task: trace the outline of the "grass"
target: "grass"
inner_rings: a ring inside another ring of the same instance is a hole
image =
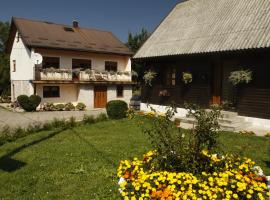
[[[37,133],[20,139],[15,142],[8,143],[0,147],[0,199],[119,199],[117,184],[116,171],[120,160],[140,156],[151,148],[146,136],[141,133],[137,125],[131,120],[120,120],[118,121],[108,121],[90,125],[80,126],[69,130],[63,131],[56,130]],[[261,138],[254,136],[243,136],[232,133],[221,133],[220,141],[222,145],[223,150],[238,152],[245,156],[252,157],[270,176],[270,138]]]

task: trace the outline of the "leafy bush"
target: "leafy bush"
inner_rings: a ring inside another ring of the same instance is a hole
[[[75,106],[71,103],[67,103],[66,105],[65,103],[65,107],[64,110],[67,111],[74,111],[75,110]]]
[[[46,111],[54,111],[55,109],[55,105],[52,103],[45,103],[43,106],[43,110]]]
[[[80,102],[80,104],[79,102],[76,106],[76,109],[81,111],[85,110],[86,106],[85,104]]]
[[[240,85],[238,84],[246,83],[246,84],[252,81],[252,71],[248,70],[242,70],[244,69],[237,71],[235,71],[231,72],[230,76],[229,77],[229,82],[230,82],[235,86]]]
[[[142,128],[143,133],[149,136],[152,146],[157,152],[159,156],[155,158],[156,165],[160,170],[175,171],[177,172],[182,171],[188,172],[196,174],[204,171],[208,171],[212,169],[212,167],[207,159],[202,155],[201,151],[206,150],[212,153],[215,149],[217,142],[218,119],[220,115],[220,111],[218,107],[213,107],[209,112],[194,105],[186,105],[190,115],[196,119],[197,123],[194,127],[194,129],[188,134],[183,133],[181,129],[177,128],[174,121],[172,119],[176,112],[176,108],[170,107],[165,114],[159,114],[152,107],[152,111],[142,116],[134,114],[138,118],[140,127]]]
[[[21,95],[17,97],[17,100],[19,104],[25,111],[30,112],[35,111],[38,106],[39,105],[41,101],[41,97],[40,97],[37,95],[32,95],[29,97],[26,95]]]
[[[57,106],[56,104],[54,108],[55,110],[56,111],[64,111],[65,107],[65,105],[63,104],[57,104]]]
[[[106,110],[109,117],[109,118],[114,119],[121,119],[126,117],[126,113],[128,109],[128,107],[127,103],[121,100],[115,100],[108,102],[106,106]]]

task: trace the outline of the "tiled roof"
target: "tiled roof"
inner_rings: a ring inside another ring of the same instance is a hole
[[[114,36],[111,32],[79,27],[75,28],[71,26],[52,23],[51,22],[37,21],[13,17],[12,21],[19,32],[22,38],[26,45],[31,47],[54,48],[66,50],[85,51],[94,52],[111,53],[125,55],[132,55],[132,52],[119,40]]]
[[[263,48],[270,48],[270,0],[189,0],[178,4],[164,20],[136,54],[134,58],[142,58],[164,56],[177,55],[196,54],[214,52],[232,51]]]

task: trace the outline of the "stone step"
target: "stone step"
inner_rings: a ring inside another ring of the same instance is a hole
[[[243,119],[243,118],[238,117],[234,117],[231,119],[219,119],[220,130],[225,131],[235,131],[244,130],[247,126],[248,128],[249,123],[245,122]],[[190,117],[185,117],[181,118],[176,118],[180,120],[180,127],[189,129],[193,127],[193,124],[196,124],[196,120],[194,118]]]
[[[233,118],[238,116],[238,113],[237,112],[225,111],[221,111],[222,118],[230,118],[228,119]]]

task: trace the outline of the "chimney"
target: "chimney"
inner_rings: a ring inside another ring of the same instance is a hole
[[[73,23],[73,28],[78,28],[79,26],[79,25],[78,21],[74,20]]]

